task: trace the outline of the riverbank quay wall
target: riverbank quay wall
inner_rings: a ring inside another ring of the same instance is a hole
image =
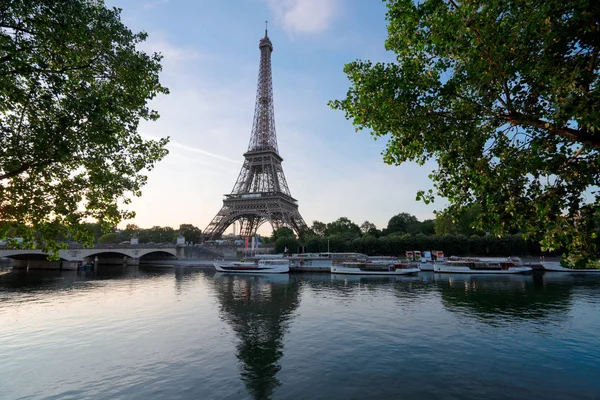
[[[256,253],[265,254],[270,254],[274,253],[274,246],[263,246],[258,249],[248,249],[232,244],[200,244],[202,245],[187,246],[183,248],[183,259],[195,260],[193,259],[204,260],[227,259],[233,260],[251,256]]]

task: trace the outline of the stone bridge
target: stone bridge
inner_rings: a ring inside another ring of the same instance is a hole
[[[64,269],[76,269],[79,264],[99,260],[103,263],[114,264],[119,264],[138,265],[141,257],[150,256],[145,258],[183,258],[183,247],[170,244],[148,245],[128,245],[97,245],[93,248],[84,248],[78,245],[72,245],[67,249],[59,250],[59,261],[51,261],[47,260],[48,253],[42,252],[41,250],[21,249],[17,249],[5,247],[0,247],[0,257],[4,257],[12,259],[14,268],[41,268]]]

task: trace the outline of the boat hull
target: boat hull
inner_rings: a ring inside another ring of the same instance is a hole
[[[434,271],[434,263],[430,262],[421,262],[419,265],[419,267],[421,271]]]
[[[560,262],[546,262],[542,261],[541,264],[544,270],[548,272],[560,272],[575,273],[580,274],[578,273],[595,274],[600,274],[600,269],[576,269],[566,268],[561,265]]]
[[[446,265],[438,264],[433,266],[433,271],[437,273],[472,274],[490,275],[491,274],[521,274],[533,271],[531,267],[510,267],[507,269],[473,269],[469,267],[465,266],[458,266]]]
[[[256,265],[252,263],[248,263],[248,265],[244,265],[228,263],[214,263],[215,269],[219,272],[229,273],[246,274],[280,274],[289,272],[289,265],[280,265],[264,266]]]
[[[392,271],[388,270],[363,270],[359,268],[355,268],[340,266],[331,266],[331,274],[340,274],[363,275],[370,275],[393,276],[408,275],[412,275],[416,274],[420,272],[420,268],[398,268]]]

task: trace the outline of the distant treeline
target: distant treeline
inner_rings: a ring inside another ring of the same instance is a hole
[[[190,224],[181,224],[178,229],[167,227],[156,226],[146,229],[141,228],[134,224],[128,224],[125,229],[116,229],[112,232],[102,234],[96,229],[96,238],[95,242],[102,244],[113,244],[127,242],[131,240],[135,236],[140,244],[153,243],[175,243],[179,234],[183,235],[187,243],[199,243],[201,240],[201,230]]]
[[[392,217],[385,228],[379,230],[372,222],[366,221],[359,226],[344,216],[330,223],[314,221],[311,227],[298,239],[289,228],[281,228],[273,233],[270,242],[275,244],[275,252],[283,252],[287,248],[288,252],[359,252],[374,256],[399,256],[410,250],[441,250],[447,255],[514,256],[537,256],[541,254],[541,247],[537,242],[525,240],[518,232],[504,237],[497,237],[475,228],[473,222],[476,210],[464,214],[458,221],[445,216],[439,216],[434,220],[419,221],[415,216],[405,213],[401,213]]]
[[[123,229],[113,228],[104,233],[99,223],[88,223],[84,225],[85,229],[93,239],[93,243],[104,244],[116,244],[130,241],[133,237],[137,237],[139,244],[154,243],[175,243],[179,234],[183,235],[187,243],[199,243],[202,239],[200,229],[191,224],[181,224],[177,230],[171,227],[155,226],[147,229],[141,228],[134,224],[129,224]],[[0,239],[17,237],[21,236],[23,231],[20,224],[14,222],[4,221],[0,221]],[[75,239],[68,234],[68,230],[56,228],[54,237],[56,241],[66,243],[75,241]]]
[[[476,235],[469,236],[463,235],[443,235],[405,234],[399,235],[393,234],[377,238],[369,235],[348,240],[340,236],[318,237],[311,237],[302,242],[292,236],[280,236],[275,243],[275,252],[282,252],[287,248],[289,253],[302,252],[358,252],[373,256],[402,256],[408,250],[442,250],[447,255],[464,256],[468,255],[487,256],[523,256],[527,255],[538,256],[541,252],[539,244],[527,241],[519,234],[515,234],[500,238],[489,235],[480,236]]]

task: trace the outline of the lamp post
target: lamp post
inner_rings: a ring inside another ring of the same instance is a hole
[[[329,242],[330,244],[329,238],[328,241],[328,254],[330,251],[330,247]]]

